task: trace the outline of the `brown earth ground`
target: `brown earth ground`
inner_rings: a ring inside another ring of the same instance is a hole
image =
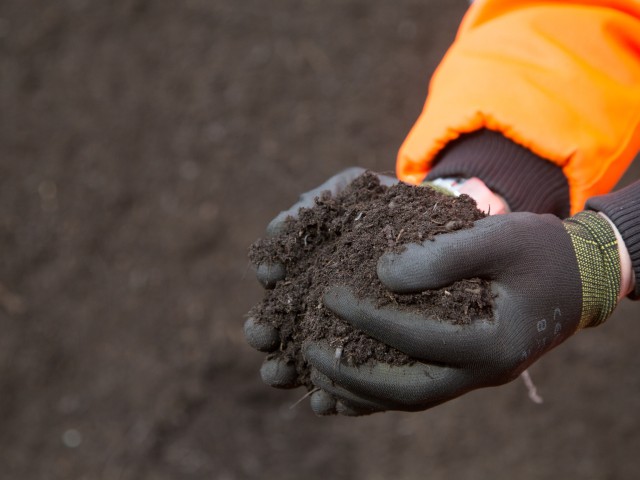
[[[304,402],[291,409],[303,390],[279,391],[263,386],[257,373],[263,356],[245,345],[242,335],[243,316],[263,295],[248,266],[246,251],[276,212],[290,205],[297,196],[348,165],[359,165],[380,171],[393,169],[395,150],[422,107],[428,77],[443,54],[467,5],[463,0],[401,0],[396,2],[293,0],[115,0],[3,0],[0,7],[0,479],[424,479],[633,479],[640,469],[640,304],[625,302],[605,326],[581,333],[530,369],[546,402],[541,406],[530,403],[521,382],[476,392],[422,414],[388,413],[360,419],[316,418]],[[637,161],[625,181],[640,177]]]

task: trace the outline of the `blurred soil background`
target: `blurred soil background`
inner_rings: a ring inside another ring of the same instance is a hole
[[[401,0],[394,2],[359,0],[58,0],[2,0],[0,12],[0,479],[454,479],[627,479],[640,472],[640,304],[624,303],[605,326],[581,333],[530,369],[545,402],[541,407],[529,402],[522,382],[476,392],[427,412],[380,414],[365,418],[315,418],[305,401],[292,408],[304,391],[278,391],[262,385],[258,372],[263,356],[245,345],[242,334],[243,316],[262,296],[245,254],[270,219],[304,192],[345,167],[359,165],[382,171],[393,170],[396,150],[421,109],[431,73],[449,45],[468,3],[463,0]],[[640,178],[638,161],[624,181]]]

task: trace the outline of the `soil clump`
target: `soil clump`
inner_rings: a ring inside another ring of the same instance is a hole
[[[286,267],[286,277],[265,293],[263,301],[252,309],[249,315],[278,329],[281,343],[279,350],[270,354],[271,358],[278,357],[295,363],[299,383],[310,389],[309,369],[301,353],[303,342],[326,339],[333,348],[342,348],[342,358],[354,366],[377,361],[397,365],[406,364],[412,361],[407,355],[364,334],[336,316],[322,304],[322,297],[328,287],[339,284],[349,286],[359,297],[373,299],[380,307],[391,304],[399,308],[425,313],[441,321],[464,325],[477,318],[490,318],[492,314],[492,296],[488,280],[467,279],[441,289],[412,294],[395,294],[386,289],[378,279],[376,269],[378,258],[388,250],[401,251],[406,244],[431,240],[439,234],[472,227],[473,222],[486,216],[477,209],[474,200],[465,194],[455,198],[432,188],[417,187],[399,183],[390,187],[381,185],[375,173],[367,172],[354,180],[341,194],[334,197],[326,192],[316,199],[315,207],[301,209],[297,218],[288,217],[279,236],[259,240],[252,245],[249,256],[253,264],[280,263]]]

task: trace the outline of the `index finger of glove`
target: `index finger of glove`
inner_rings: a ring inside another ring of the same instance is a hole
[[[310,364],[340,387],[367,400],[399,410],[419,410],[454,398],[474,388],[471,378],[461,369],[419,363],[402,366],[394,366],[382,363],[368,364],[357,367],[348,366],[344,361],[336,364],[333,350],[325,341],[308,344],[304,350],[305,357]]]
[[[412,357],[429,362],[445,363],[451,365],[460,365],[469,364],[485,353],[496,333],[495,323],[481,319],[465,325],[459,325],[441,321],[413,312],[401,310],[396,307],[378,307],[370,300],[357,298],[348,287],[334,286],[323,296],[323,304],[339,317],[376,339]]]
[[[509,215],[487,217],[476,222],[472,228],[436,236],[433,240],[428,240],[420,244],[409,244],[402,253],[386,253],[381,256],[377,265],[377,274],[382,283],[391,290],[398,293],[413,293],[429,289],[441,288],[461,279],[477,277],[488,279],[493,279],[503,263],[501,259],[510,252],[512,244],[510,239],[504,237],[509,234],[500,230],[508,224],[504,220]]]

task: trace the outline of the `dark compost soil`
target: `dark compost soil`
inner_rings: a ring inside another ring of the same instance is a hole
[[[338,284],[347,285],[361,298],[373,298],[379,306],[391,304],[427,314],[439,320],[460,324],[470,322],[474,318],[489,318],[492,314],[489,282],[479,279],[462,280],[439,290],[429,290],[415,294],[393,294],[377,279],[376,266],[379,256],[388,250],[401,251],[404,244],[424,242],[441,233],[472,227],[474,221],[485,216],[468,196],[453,197],[427,187],[417,187],[399,183],[391,187],[381,185],[376,174],[368,172],[357,178],[344,192],[333,198],[328,191],[317,199],[314,208],[302,209],[297,219],[288,217],[284,230],[276,237],[258,240],[250,249],[250,258],[254,264],[276,262],[284,264],[287,274],[250,313],[258,322],[266,322],[278,328],[281,340],[281,349],[271,355],[295,362],[300,382],[310,388],[307,367],[301,353],[303,343],[310,340],[326,339],[333,348],[342,348],[342,357],[351,364],[359,365],[372,360],[394,364],[405,364],[412,361],[407,355],[358,331],[323,306],[322,298],[328,287]]]

